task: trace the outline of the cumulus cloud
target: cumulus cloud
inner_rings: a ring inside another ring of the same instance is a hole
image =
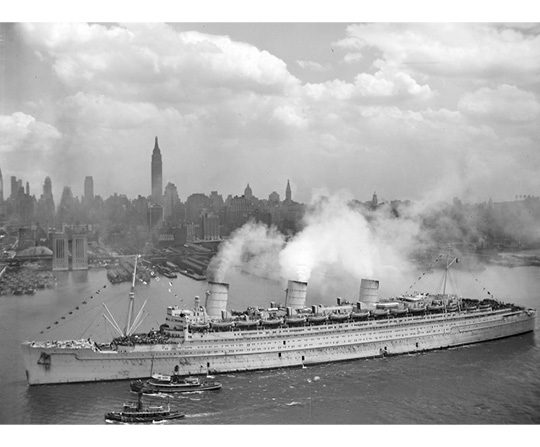
[[[8,169],[10,174],[29,182],[33,185],[42,184],[45,177],[54,167],[54,155],[62,139],[62,133],[52,125],[38,121],[33,116],[20,112],[16,112],[10,115],[0,115],[0,153],[4,178]]]
[[[54,126],[38,121],[33,117],[21,112],[16,112],[10,115],[0,115],[0,151],[4,157],[8,158],[21,167],[29,160],[33,158],[34,162],[47,157],[61,138],[61,134]],[[17,163],[17,159],[22,155],[21,163]]]
[[[218,189],[223,194],[238,194],[248,181],[258,197],[265,197],[289,178],[297,184],[296,200],[308,201],[312,187],[324,186],[333,191],[347,186],[361,199],[380,189],[387,197],[418,199],[426,190],[437,191],[437,198],[451,198],[467,189],[482,194],[504,193],[512,185],[501,186],[498,177],[504,164],[527,171],[538,164],[537,145],[538,97],[534,94],[540,62],[536,27],[501,24],[435,24],[379,23],[343,26],[343,35],[330,59],[313,60],[289,53],[288,45],[272,47],[276,54],[236,37],[191,31],[177,24],[17,24],[29,53],[40,55],[40,70],[53,74],[55,85],[39,84],[19,105],[20,118],[11,117],[3,125],[11,128],[4,141],[24,134],[43,135],[27,147],[44,146],[58,170],[49,172],[55,185],[82,185],[85,174],[94,176],[97,192],[107,196],[115,191],[133,196],[149,193],[149,157],[157,134],[164,159],[164,177],[177,185],[182,200],[191,193]],[[308,70],[316,70],[320,82],[305,82],[289,73],[285,60]],[[118,175],[111,162],[103,166],[102,160],[114,154],[114,162],[129,167],[130,177]],[[30,78],[31,70],[21,70],[21,77]],[[348,63],[335,63],[339,56]],[[4,153],[12,151],[4,144]]]
[[[494,89],[488,87],[484,87],[472,92],[467,92],[459,101],[458,106],[461,111],[476,117],[482,117],[501,121],[518,123],[537,122],[540,118],[540,103],[534,93],[522,90],[513,85],[503,84]]]
[[[323,72],[328,70],[331,68],[327,65],[324,65],[314,61],[298,60],[297,63],[300,67],[306,69],[319,72]]]
[[[376,48],[382,52],[384,60],[412,73],[441,76],[474,76],[482,78],[502,78],[506,76],[519,77],[533,82],[540,67],[538,52],[540,45],[540,35],[520,32],[514,28],[480,23],[416,23],[412,24],[404,23],[377,23],[374,24],[350,25],[347,30],[349,36],[339,41],[337,45],[354,54],[364,51],[369,48]]]
[[[178,32],[164,24],[93,25],[81,23],[66,24],[26,24],[22,25],[27,40],[40,52],[53,59],[53,68],[60,79],[73,88],[104,93],[114,96],[138,97],[142,100],[148,100],[152,94],[159,93],[161,101],[179,101],[187,91],[192,98],[207,94],[206,90],[225,88],[235,91],[248,90],[271,94],[277,94],[296,84],[297,80],[289,74],[283,61],[276,57],[249,44],[232,41],[228,36],[217,36],[194,32]]]

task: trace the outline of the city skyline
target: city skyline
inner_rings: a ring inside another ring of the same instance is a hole
[[[59,199],[63,186],[70,185],[75,196],[83,196],[84,176],[93,176],[96,194],[105,198],[116,192],[132,198],[149,195],[150,175],[148,160],[157,135],[163,159],[163,187],[169,182],[175,184],[183,201],[190,193],[218,191],[239,196],[248,183],[257,197],[266,198],[289,179],[297,201],[308,204],[314,193],[333,194],[344,190],[360,200],[368,200],[375,190],[380,200],[438,201],[459,197],[472,202],[511,200],[518,195],[540,195],[540,156],[538,152],[540,108],[538,72],[540,68],[540,25],[521,23],[337,23],[133,23],[121,24],[49,23],[4,25],[5,81],[0,148],[0,165],[5,181],[13,175],[30,183],[32,192],[38,195],[46,175],[52,178],[55,199]]]

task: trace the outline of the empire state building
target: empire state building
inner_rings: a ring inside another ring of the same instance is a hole
[[[162,159],[160,149],[158,145],[158,139],[156,135],[155,140],[155,144],[152,155],[151,168],[151,191],[152,201],[157,204],[161,204],[162,202],[163,181],[162,178]]]

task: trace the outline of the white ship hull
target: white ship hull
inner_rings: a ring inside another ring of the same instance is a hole
[[[147,378],[154,372],[173,371],[177,366],[181,375],[233,372],[287,367],[417,352],[482,342],[534,331],[536,323],[536,310],[501,310],[471,313],[465,312],[320,325],[272,329],[242,330],[218,332],[189,332],[186,337],[175,343],[122,346],[114,350],[101,350],[93,346],[72,348],[68,347],[48,347],[38,342],[27,342],[23,345],[24,361],[29,385]]]

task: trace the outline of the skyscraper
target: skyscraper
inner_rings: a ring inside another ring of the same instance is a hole
[[[93,177],[91,176],[87,176],[85,177],[84,188],[84,197],[85,201],[90,202],[92,202],[94,198],[94,190]]]
[[[152,155],[151,168],[151,189],[152,201],[155,203],[161,204],[162,202],[163,186],[162,175],[162,161],[160,149],[158,145],[158,139],[156,135],[155,140],[155,144]]]
[[[43,187],[43,196],[46,198],[51,198],[53,197],[52,192],[52,184],[51,180],[49,176],[48,175],[45,179]]]
[[[53,195],[52,190],[52,183],[50,177],[46,176],[43,186],[43,192],[37,204],[36,213],[36,218],[43,228],[48,228],[54,224],[55,220],[55,207]]]
[[[10,197],[12,198],[16,198],[18,195],[18,188],[17,179],[15,176],[11,176],[11,190]]]

